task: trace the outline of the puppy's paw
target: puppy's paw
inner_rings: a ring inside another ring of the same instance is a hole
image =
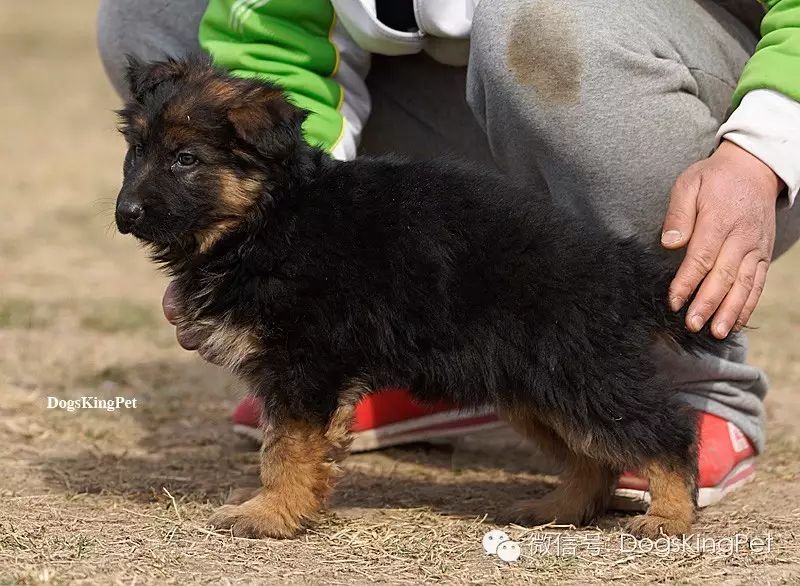
[[[503,523],[512,523],[527,526],[534,526],[552,523],[563,525],[571,525],[580,526],[584,524],[583,520],[586,515],[586,511],[582,509],[578,510],[556,499],[545,497],[521,501],[514,504],[508,511],[497,516],[496,521]]]
[[[648,514],[640,515],[633,517],[626,525],[627,532],[640,538],[648,538],[652,539],[660,537],[664,535],[668,536],[688,534],[691,530],[692,520],[684,517],[676,518],[672,518],[655,515]]]
[[[238,505],[224,505],[214,512],[209,521],[216,530],[229,530],[234,537],[258,538],[290,538],[295,536],[303,529],[302,518],[262,491],[252,498]]]

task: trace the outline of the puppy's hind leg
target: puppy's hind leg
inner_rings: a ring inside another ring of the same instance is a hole
[[[617,413],[617,417],[593,417],[582,422],[577,417],[552,420],[553,425],[570,449],[593,459],[604,461],[613,470],[638,469],[649,479],[651,503],[646,514],[633,518],[628,525],[628,531],[643,538],[689,533],[695,517],[696,499],[696,413],[679,400],[662,381],[651,379],[647,381],[629,381],[628,392],[615,394],[609,392],[596,394],[613,399],[605,404],[592,405],[594,413]]]
[[[696,505],[696,487],[694,467],[684,462],[677,462],[666,459],[656,459],[647,464],[642,472],[648,478],[651,503],[646,514],[636,516],[628,522],[627,529],[630,533],[639,537],[657,538],[661,535],[688,534],[695,519]]]
[[[672,394],[668,384],[658,379],[652,379],[647,387],[652,393],[646,394],[644,388],[635,394],[643,402],[636,416],[629,415],[623,426],[616,428],[614,436],[618,443],[611,446],[612,453],[625,454],[626,464],[633,464],[648,479],[651,502],[646,514],[635,517],[627,524],[627,531],[640,537],[654,538],[663,535],[677,535],[689,533],[696,516],[697,492],[696,480],[697,470],[697,412]]]
[[[552,522],[560,524],[580,526],[589,524],[606,510],[611,497],[613,484],[618,474],[616,470],[601,461],[573,451],[553,429],[528,412],[516,410],[504,413],[505,417],[514,428],[533,442],[545,452],[564,465],[559,485],[543,497],[517,502],[507,514],[500,516],[499,520],[527,525],[537,525]]]

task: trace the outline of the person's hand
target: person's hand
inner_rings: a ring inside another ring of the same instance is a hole
[[[691,331],[699,331],[713,315],[710,332],[716,337],[723,340],[731,330],[738,331],[747,324],[763,290],[774,246],[776,226],[775,203],[784,185],[770,168],[750,153],[730,142],[724,140],[712,156],[689,167],[677,180],[671,192],[669,207],[664,221],[661,241],[664,248],[675,249],[687,246],[686,254],[670,286],[669,296],[671,310],[678,311],[697,292],[686,314],[686,326]]]
[[[170,282],[165,291],[162,302],[162,307],[165,317],[171,324],[176,325],[176,338],[178,342],[184,349],[192,351],[198,350],[201,346],[206,337],[195,331],[189,331],[189,329],[180,325],[180,308],[177,300],[174,282]],[[200,352],[201,357],[208,359]]]

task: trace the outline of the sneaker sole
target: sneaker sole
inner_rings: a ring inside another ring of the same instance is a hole
[[[755,458],[750,457],[744,460],[735,466],[720,483],[712,487],[703,487],[698,490],[698,508],[704,508],[719,503],[726,495],[751,481],[755,476]],[[617,488],[612,499],[611,508],[618,511],[635,512],[645,512],[649,506],[651,498],[648,490],[624,488]]]
[[[231,429],[238,435],[254,440],[260,444],[263,440],[263,436],[262,432],[260,428],[241,424],[234,424]]]
[[[409,443],[437,440],[489,430],[505,426],[505,422],[498,419],[493,409],[488,408],[467,412],[460,410],[453,410],[437,413],[354,433],[353,442],[351,448],[351,452],[364,452]]]
[[[433,441],[499,428],[508,425],[503,421],[499,420],[492,409],[487,408],[473,411],[451,410],[420,417],[354,433],[350,451],[354,453],[369,451],[409,443]],[[262,431],[258,428],[240,424],[233,424],[233,432],[258,442],[262,442]]]

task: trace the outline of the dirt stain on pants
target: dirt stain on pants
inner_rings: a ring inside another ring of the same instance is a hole
[[[574,17],[569,11],[568,2],[561,0],[552,0],[526,4],[521,7],[513,17],[507,45],[507,63],[518,84],[533,88],[544,103],[552,105],[567,105],[578,103],[583,67],[583,60],[577,48],[578,32]]]

